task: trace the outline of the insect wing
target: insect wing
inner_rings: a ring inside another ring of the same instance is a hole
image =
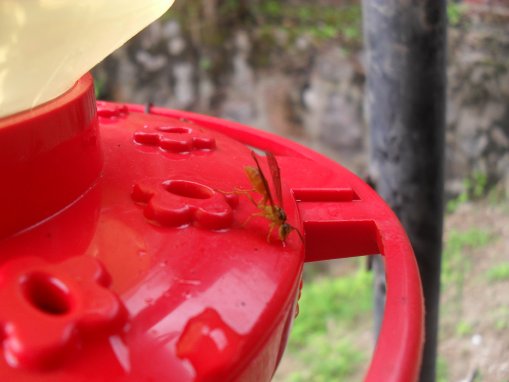
[[[253,150],[252,152],[251,150],[251,154],[255,162],[259,172],[260,177],[262,181],[263,186],[265,190],[266,194],[271,206],[274,207],[274,201],[272,197],[268,183],[266,178],[265,175],[264,175],[257,157]]]
[[[271,152],[266,152],[267,159],[272,178],[273,183],[278,203],[281,208],[283,205],[282,194],[282,190],[280,170],[279,166],[275,157]]]

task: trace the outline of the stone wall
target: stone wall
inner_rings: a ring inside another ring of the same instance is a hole
[[[192,28],[179,17],[167,17],[156,22],[100,64],[93,72],[103,98],[139,103],[151,102],[159,106],[196,111],[234,120],[292,138],[331,156],[362,176],[366,173],[368,131],[363,121],[363,90],[365,78],[361,48],[337,35],[324,39],[307,32],[292,37],[285,26],[271,29],[269,38],[258,27],[217,23],[218,15],[209,16],[201,25],[195,21]],[[464,179],[477,172],[485,175],[493,182],[502,180],[509,183],[509,22],[504,9],[493,12],[475,8],[461,13],[449,30],[449,42],[447,150],[447,189],[452,194],[461,192]]]
[[[481,10],[472,10],[460,25],[449,30],[448,104],[447,135],[447,151],[446,170],[450,179],[449,186],[457,191],[460,187],[459,181],[475,172],[486,174],[491,182],[502,180],[509,191],[509,136],[509,7],[506,11],[502,10],[498,13],[491,13]]]

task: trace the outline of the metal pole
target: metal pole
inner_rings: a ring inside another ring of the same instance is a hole
[[[363,0],[364,36],[366,49],[367,75],[366,109],[370,132],[370,176],[375,181],[377,190],[398,215],[413,245],[422,278],[426,313],[425,323],[426,339],[420,377],[421,382],[434,381],[437,346],[440,270],[443,218],[443,183],[445,124],[446,64],[446,0]],[[377,287],[378,298],[384,299],[384,287]]]

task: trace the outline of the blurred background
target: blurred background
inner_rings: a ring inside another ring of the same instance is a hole
[[[363,112],[365,77],[361,6],[358,0],[178,0],[170,11],[93,69],[97,94],[100,99],[146,104],[193,111],[233,120],[291,138],[331,157],[362,177],[367,175],[369,137]],[[448,2],[448,101],[446,144],[446,190],[447,210],[442,271],[442,290],[438,381],[509,382],[509,160],[509,0],[471,0]],[[276,376],[275,381],[304,381],[361,380],[373,349],[372,300],[372,275],[359,259],[308,266],[305,276],[305,285],[288,350]]]

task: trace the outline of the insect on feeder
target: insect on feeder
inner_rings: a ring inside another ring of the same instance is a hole
[[[0,381],[270,381],[281,358],[297,309],[303,268],[306,262],[379,254],[384,255],[388,290],[383,324],[365,381],[412,381],[418,374],[423,336],[423,306],[418,271],[408,239],[393,213],[364,182],[336,163],[304,147],[280,137],[232,122],[197,114],[154,107],[95,101],[92,77],[86,71],[170,6],[172,1],[92,1],[84,3],[45,0],[5,1],[0,6],[0,255]]]

